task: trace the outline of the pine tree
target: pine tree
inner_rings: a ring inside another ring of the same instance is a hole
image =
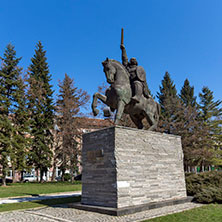
[[[215,119],[216,117],[220,117],[222,114],[222,108],[220,108],[222,101],[218,100],[214,102],[214,98],[213,93],[208,87],[203,87],[202,89],[202,93],[199,93],[200,101],[199,107],[201,111],[201,117],[203,121],[207,124],[211,124]]]
[[[200,111],[200,118],[208,129],[208,147],[214,150],[217,157],[214,158],[214,162],[219,162],[218,159],[221,159],[222,156],[218,156],[218,152],[221,153],[220,151],[222,147],[222,109],[221,107],[222,101],[219,100],[215,101],[214,100],[213,92],[207,87],[202,87],[202,91],[199,95],[200,101],[199,107]]]
[[[60,135],[62,143],[61,148],[58,156],[61,161],[61,165],[60,168],[62,172],[62,180],[64,180],[64,174],[66,169],[69,168],[71,173],[71,177],[73,181],[73,175],[74,171],[77,167],[79,154],[80,151],[79,146],[81,132],[79,128],[80,127],[75,118],[80,112],[80,108],[84,106],[87,102],[89,98],[88,94],[84,91],[74,86],[74,81],[65,73],[65,78],[59,85],[60,88],[59,93],[60,91],[59,97],[57,101],[57,107],[56,112],[57,110],[58,127],[60,131]]]
[[[20,77],[17,82],[18,83],[18,87],[15,99],[16,103],[16,106],[14,111],[13,120],[12,118],[14,129],[15,127],[15,132],[13,136],[14,157],[14,161],[13,166],[14,166],[14,170],[20,171],[21,176],[21,180],[22,182],[23,173],[27,168],[26,157],[28,152],[30,139],[28,136],[29,132],[29,120],[27,108],[27,100],[25,92],[25,87],[24,80]],[[13,173],[14,177],[15,173]]]
[[[31,60],[31,65],[29,66],[28,77],[29,88],[28,93],[28,106],[30,114],[30,122],[32,143],[29,158],[30,156],[30,161],[34,166],[38,174],[40,169],[40,181],[43,181],[43,176],[51,165],[52,151],[53,138],[52,131],[54,123],[54,115],[53,94],[52,85],[50,85],[51,77],[49,73],[48,65],[46,55],[46,51],[43,50],[42,42],[38,42],[36,47],[35,54]]]
[[[11,121],[9,120],[7,115],[3,114],[1,110],[0,121],[0,164],[2,168],[2,185],[5,186],[6,186],[6,179],[7,173],[9,169],[9,161],[11,150],[11,144],[10,139],[13,130]],[[3,110],[2,106],[1,107]]]
[[[196,97],[194,95],[194,87],[191,87],[188,79],[187,78],[184,82],[184,84],[180,92],[180,95],[179,95],[182,101],[185,106],[189,106],[189,105],[193,107],[196,105]]]
[[[157,97],[159,101],[159,103],[161,107],[161,114],[159,124],[159,130],[170,134],[175,133],[175,126],[174,126],[177,121],[177,113],[180,112],[180,103],[175,85],[172,80],[169,73],[167,72],[166,72],[162,81],[162,86],[158,87],[160,88],[160,92],[157,93]]]
[[[193,96],[194,92],[194,88],[189,86],[189,82],[187,81],[182,88],[180,98],[181,96],[183,110],[179,116],[180,121],[176,122],[180,124],[176,126],[178,134],[182,139],[182,143],[184,154],[184,161],[186,171],[188,167],[197,166],[201,166],[201,169],[204,170],[204,166],[209,166],[213,163],[219,163],[217,156],[221,153],[219,149],[214,150],[213,146],[221,144],[218,139],[216,143],[216,136],[221,136],[221,128],[218,121],[219,116],[214,116],[213,112],[214,113],[220,113],[220,109],[214,108],[220,105],[220,101],[213,103],[213,95],[211,91],[206,87],[203,88],[203,93],[200,93],[200,100],[201,105],[197,105],[195,97]]]
[[[194,87],[191,87],[188,79],[186,79],[182,88],[179,95],[183,111],[181,112],[180,119],[179,133],[182,138],[182,142],[184,155],[184,159],[185,169],[188,170],[188,167],[192,166],[194,158],[190,155],[194,149],[194,148],[198,148],[195,145],[197,140],[196,135],[196,131],[198,124],[197,119],[198,113],[195,107],[196,103],[196,97],[194,97]]]
[[[181,91],[181,100],[177,94],[175,85],[171,79],[169,74],[167,71],[162,82],[162,86],[160,86],[160,92],[157,96],[159,100],[162,110],[159,126],[160,131],[181,136],[183,152],[184,152],[184,159],[185,169],[188,170],[188,168],[199,164],[202,160],[201,154],[204,158],[208,155],[209,157],[209,152],[205,152],[202,148],[206,141],[205,141],[204,137],[206,134],[206,129],[203,125],[198,119],[199,114],[194,102],[196,100],[190,95],[193,95],[194,87],[186,87],[189,85],[188,79],[185,83]]]
[[[2,65],[0,71],[0,164],[2,167],[2,185],[6,185],[5,180],[9,166],[9,161],[11,161],[12,167],[14,167],[13,163],[14,157],[14,141],[13,134],[15,134],[15,129],[12,123],[13,113],[15,108],[16,102],[15,98],[17,93],[18,87],[17,83],[19,77],[21,73],[21,68],[18,67],[18,64],[21,58],[16,58],[16,52],[13,45],[8,44],[5,50],[4,55],[1,59],[2,61]]]

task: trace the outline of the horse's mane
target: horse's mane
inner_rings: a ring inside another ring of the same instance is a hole
[[[129,77],[130,75],[128,71],[124,65],[118,61],[113,59],[110,59],[108,60],[116,64],[121,68],[124,69],[124,70],[127,74]]]

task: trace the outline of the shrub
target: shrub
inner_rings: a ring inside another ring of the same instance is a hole
[[[196,174],[192,174],[186,175],[186,180],[187,194],[193,196],[197,202],[204,203],[213,203],[215,202],[222,203],[222,172],[213,171],[211,172],[207,172]]]
[[[69,173],[65,173],[64,176],[64,181],[70,181],[71,179],[71,175]]]

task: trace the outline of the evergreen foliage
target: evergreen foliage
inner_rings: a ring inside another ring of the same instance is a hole
[[[172,80],[169,73],[167,72],[166,72],[162,81],[162,86],[158,87],[160,88],[160,92],[157,93],[157,97],[159,101],[159,103],[161,107],[161,114],[159,124],[159,130],[162,132],[171,133],[169,134],[175,133],[175,124],[176,124],[178,120],[178,116],[181,111],[181,106],[180,102],[175,85]]]
[[[167,71],[162,82],[162,86],[160,86],[160,92],[157,96],[162,109],[159,124],[159,131],[182,136],[181,137],[184,155],[184,159],[185,169],[187,170],[189,165],[190,166],[201,164],[206,161],[206,157],[211,157],[211,153],[206,145],[206,138],[207,132],[206,128],[200,120],[199,122],[199,112],[195,104],[194,87],[189,87],[189,81],[185,80],[184,86],[181,90],[180,98],[177,94],[175,85],[171,79],[169,74]]]
[[[181,114],[182,130],[179,134],[182,138],[182,142],[184,154],[184,162],[185,168],[188,172],[188,166],[196,165],[200,165],[204,162],[206,162],[206,157],[211,157],[211,153],[206,144],[207,127],[199,120],[199,111],[197,107],[196,98],[194,95],[194,87],[191,87],[188,79],[186,79],[182,88],[180,92],[180,97],[183,108],[183,112]]]
[[[12,121],[13,121],[13,125],[15,129],[13,137],[14,138],[14,142],[13,146],[15,147],[13,155],[14,155],[14,159],[13,163],[14,169],[13,176],[15,176],[15,170],[20,171],[22,177],[24,172],[26,168],[27,170],[26,157],[29,149],[29,145],[30,139],[28,135],[30,133],[29,130],[29,119],[27,107],[27,100],[25,92],[26,87],[24,83],[24,81],[21,77],[17,80],[18,86],[18,88],[17,93],[15,98],[16,104]],[[22,178],[21,176],[21,180],[22,182]]]
[[[168,72],[166,72],[162,81],[161,80],[162,86],[159,87],[160,91],[160,92],[157,93],[157,97],[161,106],[163,114],[166,111],[165,106],[166,102],[168,102],[168,98],[169,99],[173,98],[171,99],[177,98],[177,92],[176,87]]]
[[[218,203],[222,203],[222,188],[221,190],[222,182],[222,174],[221,172],[213,171],[215,172],[209,171],[211,172],[206,172],[198,174],[191,174],[186,176],[186,182],[187,194],[193,196],[197,202],[204,203],[213,203],[217,202]]]
[[[202,87],[202,91],[199,95],[200,99],[199,110],[200,108],[200,119],[208,129],[208,136],[207,134],[208,145],[212,150],[213,153],[214,151],[214,156],[212,160],[212,164],[218,165],[222,165],[222,154],[221,150],[222,146],[222,110],[221,105],[222,101],[219,100],[215,101],[214,100],[213,92],[207,87]]]
[[[47,60],[46,55],[46,51],[43,50],[43,45],[39,41],[36,47],[35,54],[31,60],[31,64],[29,67],[28,76],[27,80],[29,84],[28,95],[28,104],[30,123],[30,130],[32,140],[31,145],[29,156],[30,164],[34,165],[37,171],[40,170],[40,180],[43,181],[43,174],[51,165],[52,152],[53,138],[52,131],[54,123],[54,113],[53,94],[52,85],[50,85],[51,77],[49,72]]]
[[[11,161],[12,167],[13,168],[15,167],[14,162],[17,158],[15,154],[17,149],[16,144],[16,138],[15,140],[16,130],[13,124],[13,120],[15,113],[17,103],[16,99],[19,93],[19,89],[18,80],[21,74],[22,69],[17,66],[21,58],[16,58],[16,52],[13,45],[8,44],[5,50],[3,58],[1,56],[2,63],[0,71],[0,130],[0,165],[2,165],[2,184],[5,185],[5,179],[7,174],[9,161]]]
[[[76,120],[76,118],[80,113],[80,108],[84,106],[87,102],[89,98],[88,94],[84,91],[74,86],[74,80],[70,78],[66,73],[65,78],[59,85],[60,88],[59,93],[59,97],[57,100],[57,110],[56,108],[57,116],[57,122],[60,133],[60,137],[61,143],[60,149],[57,150],[57,156],[61,161],[60,168],[62,172],[62,179],[64,182],[65,171],[68,167],[70,169],[72,181],[73,179],[74,172],[77,168],[77,165],[79,161],[80,149],[80,145],[79,147],[81,133],[80,126]]]
[[[179,95],[182,101],[185,106],[190,106],[194,107],[196,104],[196,97],[194,95],[194,87],[191,87],[188,79],[187,78],[184,82],[184,84],[180,92],[180,95]]]
[[[80,116],[82,107],[85,107],[89,98],[88,94],[84,91],[75,87],[73,80],[66,73],[64,80],[59,83],[60,90],[56,105],[56,116],[54,112],[55,108],[53,102],[53,94],[52,85],[50,85],[51,77],[48,66],[46,55],[41,42],[38,42],[36,49],[27,73],[28,89],[22,78],[22,70],[18,65],[21,58],[16,58],[16,52],[13,45],[8,44],[1,59],[0,76],[0,164],[2,173],[3,185],[5,185],[5,179],[10,166],[13,171],[14,176],[16,171],[22,172],[30,167],[34,167],[40,174],[41,182],[44,174],[53,163],[54,170],[59,163],[63,180],[65,175],[65,170],[70,169],[72,179],[79,163],[81,136],[80,123],[76,117]],[[218,166],[222,166],[222,115],[221,100],[215,100],[212,91],[207,87],[203,87],[202,91],[199,95],[200,102],[198,105],[194,93],[194,87],[190,86],[190,82],[186,78],[178,96],[176,87],[168,72],[166,72],[159,88],[161,90],[157,93],[157,97],[161,106],[161,114],[158,129],[158,131],[177,135],[181,136],[184,155],[185,168],[188,172],[190,168],[198,166],[204,167],[212,165]],[[123,115],[121,124],[125,126],[135,127],[127,115]],[[210,190],[211,194],[205,192],[205,188],[201,192],[205,195],[214,195],[214,187]],[[99,91],[104,95],[106,85],[99,87]],[[104,104],[100,105],[100,109],[104,108]]]
[[[207,87],[203,87],[201,93],[199,93],[200,101],[199,107],[201,112],[201,119],[207,124],[211,125],[212,121],[215,121],[217,117],[221,117],[222,113],[222,108],[219,108],[220,104],[221,106],[222,101],[219,100],[215,101],[214,100],[213,92]]]

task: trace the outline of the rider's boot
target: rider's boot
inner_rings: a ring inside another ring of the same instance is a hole
[[[132,100],[136,102],[136,103],[140,103],[139,102],[143,93],[143,86],[141,82],[137,81],[135,81],[134,84],[135,94],[132,98]]]

